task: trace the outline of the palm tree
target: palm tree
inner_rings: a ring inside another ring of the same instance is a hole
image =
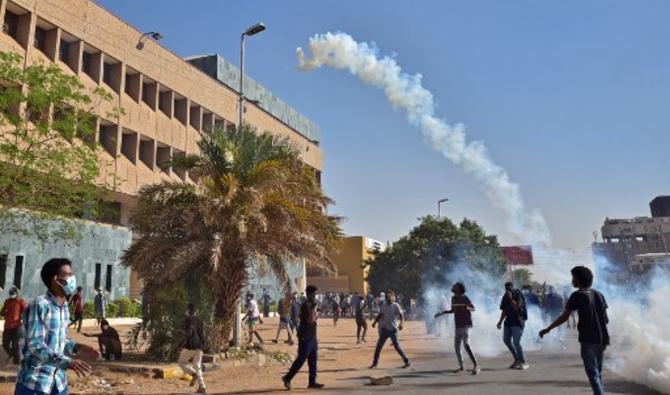
[[[173,165],[184,167],[197,184],[167,182],[146,186],[140,192],[137,206],[131,220],[131,228],[139,235],[124,256],[125,263],[134,268],[149,287],[163,287],[197,273],[203,287],[207,287],[218,318],[218,347],[223,346],[230,333],[231,325],[240,295],[248,280],[248,268],[255,262],[266,262],[273,272],[290,288],[286,268],[287,262],[304,260],[312,265],[334,271],[327,258],[327,254],[341,237],[340,218],[326,213],[327,206],[332,203],[317,184],[314,174],[300,159],[298,150],[285,139],[246,127],[231,131],[216,129],[199,140],[199,154],[174,159]]]

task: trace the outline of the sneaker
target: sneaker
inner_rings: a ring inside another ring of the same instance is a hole
[[[529,364],[525,362],[522,362],[517,365],[516,369],[521,370],[527,370],[529,368]]]
[[[459,367],[461,368],[458,368],[452,371],[453,374],[458,374],[464,372],[464,368],[463,367]]]
[[[509,366],[509,369],[517,369],[519,364],[522,362],[517,360],[515,361],[514,362],[514,363]]]
[[[191,380],[189,384],[189,386],[193,387],[194,386],[196,385],[197,381],[197,376],[195,375],[193,375]]]
[[[204,386],[200,386],[197,390],[196,393],[206,394],[206,388]]]
[[[272,343],[277,344],[278,344],[278,340],[274,339],[273,338]]]
[[[356,344],[361,344],[361,340],[359,340],[361,339],[357,340]]]
[[[287,390],[291,390],[291,384],[289,380],[288,380],[286,376],[283,376],[282,379],[282,381],[284,385]]]
[[[369,366],[369,369],[373,369],[377,368],[377,364],[373,363],[373,364]]]
[[[321,389],[325,387],[325,385],[320,383],[310,383],[307,388],[312,389]]]
[[[481,370],[478,366],[474,366],[476,367],[473,367],[472,371],[472,375],[477,375],[481,373]]]
[[[295,345],[294,344],[294,342],[295,341],[292,340],[288,341],[288,345],[291,346]]]
[[[410,368],[412,365],[410,361],[407,361],[402,367],[403,369]]]
[[[364,343],[367,343],[367,340],[364,338],[363,338],[360,340]]]

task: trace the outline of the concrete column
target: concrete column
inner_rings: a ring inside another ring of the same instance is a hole
[[[102,52],[98,52],[91,55],[91,76],[94,81],[99,85],[102,81],[104,65],[103,67],[104,58],[104,54]]]
[[[58,59],[60,42],[61,34],[61,28],[55,28],[47,31],[45,39],[45,51],[48,58],[53,62],[54,62]]]
[[[28,51],[30,51],[34,37],[35,30],[36,24],[36,18],[34,13],[30,12],[19,16],[18,20],[17,35],[17,40],[20,45]]]
[[[80,40],[69,44],[69,48],[67,56],[67,63],[70,68],[78,75],[82,72],[82,61],[84,45],[83,41]]]

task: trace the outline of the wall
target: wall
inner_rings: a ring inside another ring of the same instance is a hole
[[[14,278],[16,256],[20,255],[24,256],[23,274],[20,288],[24,297],[32,298],[45,292],[45,287],[40,277],[40,271],[44,263],[49,259],[57,257],[63,257],[71,260],[78,284],[84,288],[84,293],[87,301],[93,300],[94,292],[95,268],[96,263],[101,263],[101,286],[105,288],[107,265],[112,265],[112,278],[111,301],[124,295],[128,297],[130,270],[120,264],[122,253],[130,246],[132,235],[126,227],[102,225],[91,222],[81,221],[83,239],[76,246],[68,246],[63,243],[42,243],[34,237],[18,234],[11,234],[7,233],[0,235],[0,248],[8,253],[8,257],[6,273],[4,280],[5,285],[0,295],[2,299],[6,298]]]

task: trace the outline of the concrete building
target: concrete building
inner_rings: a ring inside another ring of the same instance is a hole
[[[99,263],[113,278],[113,297],[129,294],[137,298],[141,287],[132,274],[130,283],[124,268],[118,266],[120,253],[108,254],[102,259],[101,249],[125,250],[130,242],[129,231],[126,227],[138,191],[142,186],[166,180],[192,182],[187,172],[169,165],[171,157],[197,152],[197,140],[212,127],[233,128],[237,120],[239,95],[235,88],[236,68],[216,55],[183,59],[94,2],[87,0],[0,0],[0,19],[4,22],[0,42],[0,50],[18,53],[24,57],[26,65],[41,62],[56,64],[67,73],[78,77],[88,89],[103,87],[112,94],[113,102],[100,104],[100,114],[121,106],[125,113],[118,119],[104,119],[98,122],[96,140],[103,148],[100,159],[103,166],[101,178],[111,186],[111,197],[120,214],[111,226],[92,223],[87,226],[113,230],[109,244],[92,246],[86,239],[73,256],[83,256],[74,263],[78,273],[94,274]],[[247,84],[249,102],[245,107],[245,121],[261,130],[287,137],[300,149],[304,163],[312,168],[320,181],[323,160],[316,126],[253,80]],[[23,272],[32,273],[56,250],[40,251],[29,242],[23,243],[4,235],[0,237],[0,246],[6,249],[7,274],[18,270],[20,261]],[[33,277],[18,282],[26,289],[33,289]]]
[[[338,271],[337,276],[329,276],[319,269],[307,267],[307,282],[317,286],[321,292],[339,292],[350,293],[357,292],[362,295],[368,293],[368,285],[366,279],[369,268],[366,263],[369,259],[373,258],[373,250],[385,250],[385,245],[379,241],[363,236],[352,236],[345,237],[338,251],[333,252],[330,256]]]
[[[657,215],[665,213],[659,203],[666,200],[659,196],[650,203],[653,215],[649,217],[643,216],[630,219],[614,219],[606,218],[601,230],[602,242],[593,242],[592,249],[595,258],[605,258],[612,264],[615,272],[619,272],[619,279],[624,280],[632,271],[633,266],[642,264],[646,265],[655,262],[656,254],[664,255],[670,253],[670,216]]]

